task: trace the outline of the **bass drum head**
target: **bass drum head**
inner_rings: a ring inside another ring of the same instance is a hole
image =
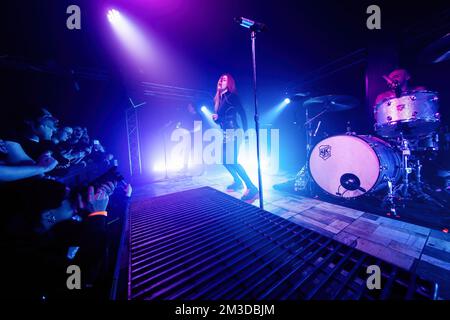
[[[331,195],[347,198],[351,198],[360,196],[371,190],[376,184],[380,174],[380,161],[374,149],[365,141],[358,136],[340,135],[327,138],[318,143],[313,149],[309,161],[310,172],[312,177],[318,186]],[[341,177],[346,174],[355,175],[359,180],[359,189],[355,190],[348,190],[341,185]]]

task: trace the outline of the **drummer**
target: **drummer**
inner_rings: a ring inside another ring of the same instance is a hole
[[[399,97],[403,95],[408,92],[419,91],[426,90],[426,88],[422,86],[411,87],[409,83],[411,77],[407,70],[403,69],[395,69],[387,76],[383,76],[389,86],[390,90],[384,92],[378,95],[375,103],[376,105],[382,101],[392,98]]]

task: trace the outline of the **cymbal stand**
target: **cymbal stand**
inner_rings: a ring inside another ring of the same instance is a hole
[[[395,203],[395,199],[394,186],[391,178],[387,178],[388,192],[388,193],[385,197],[384,196],[383,203],[387,204],[387,208],[388,207],[390,212],[393,216],[397,216]]]
[[[409,159],[411,155],[411,151],[409,147],[409,143],[408,140],[404,139],[403,134],[401,136],[401,140],[402,162],[402,176],[401,193],[404,198],[407,198],[409,195],[409,175],[411,174],[412,170],[412,169],[409,165]]]
[[[391,212],[396,216],[394,200],[398,200],[405,205],[405,201],[410,201],[416,199],[420,199],[434,204],[442,208],[446,206],[435,199],[429,194],[422,189],[427,186],[422,181],[422,165],[419,159],[411,158],[411,150],[409,147],[409,141],[401,135],[399,141],[400,149],[402,153],[402,163],[401,167],[402,173],[402,179],[400,184],[393,187],[392,183],[388,178],[388,193],[384,199],[385,202],[387,202]],[[414,170],[415,180],[410,181],[409,176]],[[400,196],[400,199],[396,198],[396,194]]]
[[[313,117],[309,119],[309,108],[305,105],[305,121],[304,125],[306,128],[306,159],[304,167],[300,171],[297,175],[296,180],[298,181],[303,179],[304,181],[300,184],[303,184],[305,189],[308,194],[312,196],[314,192],[314,186],[312,178],[310,174],[309,167],[309,160],[312,149],[312,140],[313,136],[317,133],[313,131],[312,125],[313,121],[317,119],[321,116],[328,111],[328,107],[323,108],[323,110]]]
[[[422,181],[422,174],[421,176],[422,165],[419,159],[417,159],[414,165],[415,173],[416,180],[413,186],[414,191],[417,193],[418,198],[432,203],[437,206],[441,208],[445,208],[445,205],[439,201],[434,198],[430,193],[430,189],[428,185]]]

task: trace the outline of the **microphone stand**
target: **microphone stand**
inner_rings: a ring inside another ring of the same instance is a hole
[[[259,194],[260,208],[264,210],[263,192],[262,177],[261,173],[260,150],[259,122],[259,117],[257,99],[257,95],[256,72],[256,43],[255,45],[256,39],[256,31],[251,29],[251,35],[252,55],[253,77],[254,104],[254,116],[256,135],[256,145],[257,157],[258,179],[258,184]]]

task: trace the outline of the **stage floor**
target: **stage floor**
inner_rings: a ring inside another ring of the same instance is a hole
[[[450,234],[395,219],[345,207],[315,199],[308,198],[273,189],[273,185],[292,179],[293,175],[285,173],[264,178],[264,209],[283,218],[310,229],[405,269],[412,271],[425,278],[437,282],[440,286],[440,296],[446,299],[450,299]],[[201,187],[208,186],[237,198],[241,197],[242,193],[226,192],[225,187],[232,182],[225,170],[214,170],[198,176],[177,177],[167,180],[139,185],[135,187],[134,199],[153,197]],[[252,205],[259,206],[259,201],[255,201]]]

